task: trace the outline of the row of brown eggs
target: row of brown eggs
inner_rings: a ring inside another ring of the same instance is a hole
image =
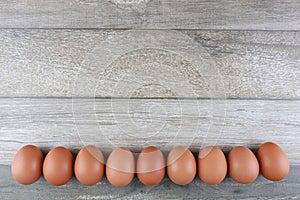
[[[197,171],[200,179],[204,182],[212,185],[221,183],[227,174],[234,180],[239,183],[245,184],[253,182],[257,177],[260,171],[263,176],[268,179],[273,181],[277,181],[281,180],[287,176],[289,171],[289,163],[288,158],[284,151],[275,143],[268,142],[261,145],[256,156],[249,148],[241,146],[233,148],[229,153],[227,159],[221,149],[215,146],[209,146],[200,151],[198,158],[198,163],[190,150],[182,146],[178,146],[172,149],[169,153],[166,162],[162,152],[158,148],[151,146],[144,149],[139,155],[136,163],[132,152],[127,148],[122,147],[114,150],[107,159],[106,164],[102,152],[94,146],[87,146],[81,149],[76,157],[75,162],[71,152],[63,147],[56,147],[49,152],[44,159],[41,151],[36,146],[30,145],[25,146],[18,151],[13,160],[12,165],[12,174],[15,180],[22,184],[31,184],[38,180],[42,174],[48,183],[58,186],[66,184],[72,177],[74,173],[78,181],[85,185],[93,185],[102,180],[105,172],[106,177],[111,184],[115,186],[126,186],[131,182],[136,174],[138,178],[143,184],[151,186],[159,184],[166,174],[175,184],[182,185],[189,184],[195,178]]]

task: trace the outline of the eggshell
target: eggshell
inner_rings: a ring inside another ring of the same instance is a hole
[[[78,181],[83,184],[86,185],[93,185],[100,181],[102,178],[104,174],[104,157],[101,151],[97,148],[94,146],[90,145],[81,149],[78,154],[75,161],[74,168],[75,175]]]
[[[288,158],[284,151],[276,144],[271,142],[267,142],[267,143],[262,144],[258,151],[257,155],[260,165],[260,170],[262,175],[266,178],[273,181],[279,181],[283,179],[288,175],[290,167]]]
[[[121,147],[122,148],[115,149],[109,156],[107,160],[106,167],[106,176],[108,180],[112,185],[120,187],[128,185],[132,180],[134,178],[135,168],[135,162],[134,157],[131,151],[127,148]]]
[[[192,153],[186,148],[182,146],[177,146],[170,151],[168,155],[167,162],[167,172],[170,179],[176,184],[180,185],[184,185],[188,184],[193,181],[194,178],[196,174],[196,162],[194,157]]]
[[[198,175],[201,180],[207,184],[214,185],[214,184],[218,184],[223,181],[227,173],[227,164],[225,156],[221,149],[215,146],[209,146],[205,148],[199,153],[198,160]]]
[[[229,174],[232,179],[239,183],[246,184],[253,182],[257,177],[259,173],[259,165],[257,160],[255,156],[251,150],[249,148],[240,146],[232,149],[229,153],[228,158],[228,162]]]
[[[72,155],[70,151],[63,147],[57,147],[53,149],[46,155],[43,166],[43,169],[44,177],[48,183],[58,186],[66,184],[72,177],[73,175],[73,162],[74,160]]]
[[[16,154],[12,162],[12,167],[11,169],[12,175],[16,181],[22,184],[31,184],[35,182],[40,178],[42,174],[43,156],[42,152],[39,149],[39,148],[33,145],[27,145],[23,147],[22,147]]]
[[[137,160],[137,176],[140,181],[145,185],[151,186],[159,184],[161,182],[165,175],[165,166],[166,166],[164,157],[162,153],[157,147],[151,146],[142,150]]]

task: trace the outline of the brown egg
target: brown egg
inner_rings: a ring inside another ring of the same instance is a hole
[[[271,142],[267,142],[267,143],[262,144],[258,151],[258,152],[257,156],[260,164],[260,170],[262,175],[266,178],[273,181],[278,181],[283,179],[288,175],[290,166],[288,158],[284,151],[276,144]]]
[[[182,146],[177,146],[170,151],[168,155],[167,162],[167,172],[170,179],[176,184],[180,185],[184,185],[188,184],[193,181],[194,178],[196,174],[196,162],[194,157],[192,153],[186,148]]]
[[[163,155],[161,151],[157,148],[153,146],[151,146],[142,150],[142,151],[139,155],[137,162],[137,176],[140,181],[145,185],[151,186],[159,184],[161,182],[165,175],[165,160]]]
[[[94,146],[90,145],[81,149],[78,154],[75,161],[74,168],[75,175],[78,181],[83,184],[86,185],[93,185],[100,181],[102,178],[104,174],[104,157],[101,151],[97,148]]]
[[[257,160],[255,156],[251,150],[249,148],[240,146],[234,148],[229,152],[228,159],[228,164],[229,174],[233,180],[234,180],[239,183],[246,184],[253,182],[257,177],[259,173],[259,165]]]
[[[27,145],[23,147],[16,153],[16,154],[12,162],[12,166],[11,171],[12,171],[12,175],[16,181],[22,184],[31,184],[35,182],[40,178],[42,174],[43,156],[42,152],[39,149],[39,148],[33,145]]]
[[[209,146],[205,148],[199,153],[198,160],[198,175],[201,180],[207,184],[214,185],[214,184],[218,184],[223,181],[227,173],[227,164],[225,156],[221,149],[215,146]]]
[[[112,185],[120,187],[128,185],[132,180],[134,178],[135,168],[135,162],[134,157],[131,151],[127,148],[121,147],[122,148],[115,149],[109,156],[107,160],[106,167],[106,176],[108,180]]]
[[[43,169],[44,177],[48,183],[58,186],[66,184],[72,177],[73,175],[73,157],[70,151],[63,147],[57,147],[53,149],[46,155],[43,166]]]

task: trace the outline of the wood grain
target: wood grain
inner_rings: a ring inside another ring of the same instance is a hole
[[[169,97],[190,98],[246,98],[279,99],[300,99],[300,31],[239,31],[185,30],[181,31],[163,30],[133,30],[129,31],[115,30],[39,30],[35,29],[25,30],[8,29],[0,31],[0,97],[128,97],[151,98]]]
[[[50,1],[34,0],[2,0],[0,4],[0,199],[218,199],[299,199],[300,177],[300,66],[300,0],[272,1],[249,0],[231,1],[193,0],[189,1],[153,0],[72,0],[68,1],[54,0]],[[93,187],[82,186],[73,178],[67,185],[59,187],[50,186],[43,178],[33,185],[27,186],[19,185],[11,177],[10,166],[13,156],[20,147],[27,144],[36,144],[45,154],[53,147],[61,145],[70,149],[74,155],[86,144],[94,144],[104,152],[105,157],[117,146],[129,147],[136,157],[142,148],[149,145],[155,145],[161,148],[165,155],[173,146],[182,145],[189,147],[195,154],[206,145],[218,145],[226,154],[233,146],[244,145],[249,147],[255,152],[261,143],[274,140],[286,151],[291,163],[290,175],[282,182],[269,182],[261,176],[251,185],[239,185],[227,177],[223,183],[217,186],[207,186],[197,178],[189,185],[183,187],[173,184],[166,177],[160,185],[153,187],[143,186],[136,178],[128,187],[114,188],[105,179]]]
[[[64,145],[75,153],[86,144],[93,144],[102,149],[106,155],[116,147],[125,146],[137,153],[146,146],[155,145],[159,147],[166,153],[176,145],[183,145],[188,147],[196,153],[206,145],[219,145],[226,153],[235,145],[244,145],[256,150],[264,141],[273,141],[277,143],[286,151],[292,165],[300,165],[300,137],[299,133],[300,115],[299,111],[300,101],[268,100],[223,100],[151,99],[90,99],[81,98],[77,99],[61,98],[0,98],[0,164],[9,165],[17,150],[26,144],[34,144],[40,147],[45,153],[55,146]]]
[[[105,178],[95,186],[82,186],[74,177],[70,182],[63,186],[57,187],[50,185],[42,178],[32,185],[28,185],[26,186],[16,183],[11,176],[10,167],[5,165],[0,165],[0,176],[1,174],[0,185],[1,199],[5,200],[8,199],[77,199],[131,199],[299,199],[299,194],[298,189],[300,186],[299,180],[300,174],[300,166],[292,166],[289,175],[285,180],[278,182],[274,182],[268,181],[261,176],[259,176],[255,182],[247,185],[242,185],[234,182],[231,178],[227,177],[222,183],[216,186],[211,186],[204,184],[197,176],[192,183],[186,186],[179,186],[174,184],[166,177],[159,185],[151,187],[142,185],[136,178],[133,181],[129,186],[119,188],[111,186]]]
[[[288,0],[284,1],[276,0],[268,1],[252,0],[232,1],[220,0],[222,1],[204,0],[182,1],[160,0],[156,1],[150,0],[108,0],[104,1],[92,0],[77,0],[65,1],[55,0],[51,1],[33,0],[5,0],[0,2],[0,28],[123,28],[146,29],[215,29],[266,30],[300,30],[300,4],[298,0]]]

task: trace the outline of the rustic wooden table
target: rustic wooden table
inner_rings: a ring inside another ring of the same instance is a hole
[[[237,1],[195,0],[191,1],[145,0],[73,0],[69,1],[13,0],[0,1],[0,199],[180,199],[299,199],[300,179],[300,0],[272,1],[245,0]],[[75,155],[85,144],[94,144],[107,154],[117,146],[127,146],[137,154],[145,146],[156,145],[166,153],[175,145],[184,145],[190,148],[195,154],[206,145],[218,145],[227,153],[233,146],[244,145],[256,150],[264,141],[275,141],[286,151],[291,163],[291,172],[285,180],[273,183],[260,176],[253,184],[240,185],[227,176],[224,182],[216,186],[205,185],[197,178],[188,186],[177,186],[167,178],[158,186],[151,187],[143,186],[136,178],[128,187],[116,188],[104,180],[92,187],[81,186],[74,178],[68,184],[58,187],[50,186],[42,177],[36,184],[25,186],[16,183],[11,176],[10,165],[15,152],[25,144],[35,144],[45,152],[56,146],[62,145],[70,149]]]

